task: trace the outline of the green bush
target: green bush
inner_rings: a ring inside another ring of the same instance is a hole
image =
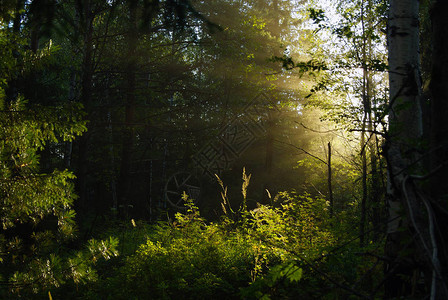
[[[147,243],[141,244],[135,254],[127,258],[123,266],[118,268],[114,276],[105,280],[107,289],[98,289],[98,293],[113,299],[207,299],[212,296],[222,298],[235,298],[239,292],[239,287],[246,286],[250,283],[254,267],[254,247],[253,242],[247,239],[243,233],[237,230],[229,231],[222,224],[206,223],[200,216],[196,208],[189,202],[186,214],[177,213],[173,223],[164,222],[154,226],[148,234]]]
[[[232,210],[227,201],[226,190],[223,186],[223,210],[225,214],[218,223],[210,223],[203,219],[194,203],[185,194],[186,212],[176,214],[174,220],[151,225],[131,220],[103,234],[120,237],[120,248],[125,249],[125,255],[97,264],[98,281],[84,286],[84,290],[75,295],[84,299],[271,299],[309,298],[337,299],[351,296],[350,291],[346,291],[337,286],[336,281],[348,286],[370,271],[371,262],[356,254],[363,249],[351,245],[333,253],[336,245],[342,245],[345,234],[338,234],[338,228],[333,226],[334,219],[330,218],[327,210],[328,204],[324,199],[288,192],[279,193],[272,201],[272,206],[260,206],[253,210],[248,210],[243,202],[238,210]],[[58,295],[64,295],[63,290],[70,287],[63,287]],[[246,185],[250,176],[244,176]]]
[[[100,275],[100,281],[83,298],[122,299],[208,299],[212,297],[220,299],[252,299],[279,295],[279,291],[292,287],[297,287],[303,271],[296,257],[296,253],[304,254],[311,258],[321,254],[324,248],[334,242],[328,231],[322,229],[325,224],[322,214],[326,214],[326,202],[321,199],[313,199],[308,196],[298,196],[293,193],[281,193],[275,200],[277,207],[260,206],[252,211],[248,211],[243,204],[240,209],[224,216],[219,223],[207,223],[201,216],[196,206],[184,195],[186,203],[186,212],[176,214],[173,222],[162,222],[151,226],[137,225],[142,227],[141,235],[146,235],[146,242],[140,245],[134,254],[130,255],[106,274]]]

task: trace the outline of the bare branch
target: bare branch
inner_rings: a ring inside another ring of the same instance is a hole
[[[327,165],[327,162],[324,160],[310,153],[302,148],[299,147],[289,143],[278,140],[273,140],[276,142],[284,144],[292,147],[303,152],[304,153],[320,161],[326,165]]]
[[[294,122],[300,125],[304,128],[313,132],[318,133],[329,133],[339,131],[338,129],[328,130],[324,131],[320,131],[315,129],[310,128],[306,126],[301,122],[298,122],[296,121]]]

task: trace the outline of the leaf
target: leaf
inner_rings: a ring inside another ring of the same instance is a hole
[[[297,282],[302,279],[303,272],[302,268],[297,267],[296,265],[292,265],[292,266],[289,272],[290,272],[287,277],[290,281],[291,282]]]

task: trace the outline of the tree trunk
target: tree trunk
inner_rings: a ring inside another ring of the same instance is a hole
[[[431,195],[446,209],[448,209],[448,185],[446,184],[448,179],[448,144],[447,140],[448,134],[448,123],[445,116],[448,112],[448,44],[447,38],[448,34],[448,19],[446,15],[448,7],[448,2],[439,0],[435,2],[431,14],[431,18],[433,29],[433,61],[430,87],[431,95],[431,150],[435,150],[431,154],[431,170],[442,168],[437,174],[431,178]]]
[[[274,145],[274,141],[273,130],[275,122],[273,114],[270,112],[268,112],[268,118],[266,130],[266,142],[265,165],[265,182],[263,186],[263,203],[267,204],[268,203],[272,204],[269,196],[267,192],[272,193],[272,179],[273,181],[272,175],[273,153]]]
[[[134,146],[134,132],[133,128],[135,109],[136,71],[136,52],[138,35],[137,34],[137,1],[129,1],[129,31],[127,35],[128,43],[128,57],[129,59],[127,67],[126,97],[125,112],[125,125],[122,146],[122,152],[120,172],[118,183],[119,188],[118,193],[118,205],[120,217],[125,217],[128,213],[130,185],[130,175],[132,159],[132,153]]]
[[[13,32],[15,33],[19,33],[21,28],[22,15],[22,11],[24,8],[24,0],[18,0],[16,3],[15,11],[14,13],[13,28]]]
[[[262,203],[272,203],[269,194],[265,191],[269,191],[269,193],[273,193],[272,188],[276,189],[273,183],[272,171],[274,152],[274,128],[277,121],[276,118],[275,113],[268,112],[268,117],[266,131],[266,148],[265,157],[265,175],[262,194]],[[275,39],[280,39],[280,27],[279,8],[277,0],[273,0],[270,9],[273,14],[271,33]],[[278,48],[273,54],[280,57],[282,53]],[[280,67],[277,71],[281,71]]]
[[[369,188],[370,192],[368,196],[368,202],[371,209],[372,219],[373,235],[372,237],[373,241],[378,241],[379,238],[382,231],[381,229],[382,221],[382,202],[384,191],[384,186],[381,179],[383,174],[378,162],[379,156],[378,157],[377,138],[373,131],[373,125],[372,114],[370,114],[368,124],[368,132],[371,132],[370,139],[368,145],[370,156],[370,186]]]
[[[367,209],[369,197],[368,182],[367,152],[371,148],[367,146],[371,143],[369,137],[366,141],[366,131],[371,123],[369,123],[371,115],[371,92],[370,88],[371,74],[368,68],[368,62],[371,58],[371,39],[369,31],[372,29],[371,23],[367,14],[371,12],[371,8],[370,1],[367,1],[367,8],[364,7],[364,2],[361,2],[361,14],[362,36],[362,65],[363,69],[362,92],[362,102],[364,114],[363,113],[361,128],[361,152],[362,184],[361,214],[360,219],[360,246],[362,247],[365,245],[367,220]]]
[[[386,298],[397,297],[420,297],[425,296],[429,293],[432,299],[446,299],[446,293],[441,275],[437,251],[437,245],[434,239],[434,215],[430,204],[422,194],[414,180],[423,177],[415,174],[422,171],[419,159],[420,142],[422,135],[422,120],[420,104],[421,88],[419,60],[419,2],[415,0],[390,0],[388,35],[390,96],[389,127],[387,142],[387,152],[389,184],[388,188],[389,210],[388,234],[385,251],[391,262],[385,268],[388,278],[385,291]],[[415,280],[411,280],[412,276],[424,272],[426,282],[430,283],[427,291],[417,291],[418,295],[413,293],[416,289]],[[402,218],[401,211],[405,211],[406,219]]]
[[[448,209],[448,143],[447,139],[448,135],[448,123],[446,120],[446,114],[448,111],[448,43],[447,39],[448,33],[448,18],[445,16],[448,11],[448,2],[436,0],[431,11],[431,19],[433,30],[432,68],[430,88],[431,96],[431,118],[432,122],[431,126],[430,147],[431,151],[430,156],[430,168],[429,172],[433,174],[430,178],[430,188],[429,192],[431,197],[437,204],[433,206],[436,213],[437,225],[441,230],[439,231],[438,242],[440,257],[442,282],[448,283],[448,234],[444,229],[448,227],[448,217],[447,213]]]
[[[77,15],[79,18],[79,26],[82,27],[82,32],[84,33],[83,42],[84,46],[82,68],[81,90],[80,101],[84,106],[88,113],[91,105],[92,97],[93,62],[92,54],[93,56],[93,15],[90,1],[83,1],[82,5],[77,5]],[[78,208],[85,209],[88,203],[88,192],[87,187],[88,177],[88,158],[87,158],[89,139],[90,135],[88,131],[77,139],[78,160],[77,183],[77,192],[79,197],[78,204]]]
[[[419,73],[418,66],[418,1],[412,0],[401,1],[397,0],[390,0],[388,32],[389,64],[389,83],[390,87],[389,96],[389,130],[387,144],[388,174],[388,193],[389,215],[385,253],[391,261],[385,265],[386,278],[390,278],[385,284],[385,297],[390,298],[404,296],[409,296],[412,289],[409,278],[412,272],[412,266],[404,263],[401,257],[405,235],[401,229],[405,226],[401,214],[402,209],[414,210],[409,206],[415,207],[416,200],[415,195],[410,199],[404,199],[402,186],[405,178],[405,174],[408,174],[412,159],[415,154],[412,150],[411,141],[415,141],[420,135],[419,95],[420,84],[418,80]]]
[[[367,207],[366,209],[368,196],[367,175],[367,160],[366,149],[367,151],[365,135],[366,125],[366,115],[364,115],[364,119],[362,123],[361,138],[361,156],[362,178],[362,192],[361,205],[360,228],[360,245],[362,248],[365,244],[365,239],[367,212]]]
[[[334,202],[333,198],[332,179],[332,170],[331,157],[332,153],[331,148],[331,144],[329,141],[327,145],[328,147],[328,160],[327,164],[328,170],[328,179],[327,177],[328,185],[329,202],[330,206],[330,217],[332,217],[334,212]]]

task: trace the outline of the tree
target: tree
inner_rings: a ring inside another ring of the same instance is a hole
[[[431,10],[430,18],[432,23],[432,66],[430,84],[431,110],[430,119],[432,120],[430,142],[430,163],[428,173],[431,174],[428,194],[432,198],[431,204],[435,214],[437,225],[440,230],[437,233],[437,242],[441,267],[441,271],[445,284],[448,280],[448,237],[446,232],[441,228],[446,228],[447,224],[448,195],[448,191],[446,183],[448,178],[448,147],[447,143],[448,129],[448,124],[445,119],[448,108],[448,88],[446,83],[448,82],[448,45],[445,37],[448,31],[448,19],[444,14],[448,9],[448,5],[446,1],[435,1]],[[445,291],[439,294],[443,296],[448,294],[445,287]]]
[[[421,99],[422,91],[419,54],[419,1],[395,1],[390,1],[388,37],[390,94],[389,113],[389,128],[387,142],[387,152],[389,179],[389,221],[388,234],[385,251],[391,262],[387,266],[385,276],[390,277],[386,285],[386,297],[409,296],[415,290],[410,278],[413,272],[424,272],[424,277],[427,284],[427,293],[433,299],[445,299],[448,295],[445,274],[441,262],[446,263],[441,245],[441,240],[436,231],[438,220],[435,213],[436,209],[442,202],[441,193],[433,203],[422,191],[420,181],[433,176],[434,170],[430,170],[426,175],[421,153],[425,150],[422,140],[423,129]],[[433,24],[435,32],[439,32],[441,24],[437,18]],[[443,75],[436,71],[432,80],[438,81]],[[440,102],[437,98],[431,99],[433,107],[438,107]],[[406,248],[413,250],[411,256]],[[432,111],[435,117],[440,113]],[[405,219],[400,211],[405,211]],[[434,49],[439,49],[436,43]],[[437,140],[437,146],[442,140]],[[437,60],[433,64],[440,64]],[[435,55],[433,59],[439,58]]]
[[[381,146],[386,123],[384,110],[386,99],[382,94],[382,89],[386,89],[386,57],[384,53],[385,41],[385,17],[386,5],[385,1],[362,0],[358,1],[338,1],[333,11],[328,6],[327,8],[334,17],[328,21],[323,10],[310,8],[310,17],[317,26],[316,32],[324,32],[330,35],[332,42],[330,47],[322,43],[317,42],[317,47],[323,51],[327,66],[327,70],[323,72],[312,90],[313,92],[308,99],[309,103],[323,109],[324,113],[323,118],[333,121],[341,130],[353,132],[352,138],[356,139],[359,144],[356,151],[360,154],[355,156],[353,162],[359,170],[359,228],[360,245],[367,245],[369,240],[377,241],[384,230],[384,222],[380,212],[384,206],[383,197],[385,186],[382,180],[385,174],[380,156]]]
[[[63,142],[70,142],[87,130],[81,103],[36,98],[36,93],[31,94],[31,101],[23,97],[29,93],[28,87],[23,84],[24,78],[34,78],[28,85],[37,85],[37,75],[44,76],[42,70],[51,65],[58,48],[48,39],[43,48],[34,40],[36,48],[29,47],[28,30],[26,24],[19,24],[18,29],[1,19],[0,28],[0,48],[2,52],[0,62],[3,72],[0,78],[0,218],[1,225],[0,238],[1,286],[8,288],[0,291],[0,297],[5,298],[14,297],[7,290],[26,293],[42,291],[59,285],[69,279],[76,283],[86,279],[92,279],[92,271],[91,265],[96,258],[116,255],[115,249],[117,241],[113,239],[100,243],[93,240],[89,242],[88,250],[65,253],[76,236],[75,215],[72,204],[76,198],[73,182],[75,175],[68,170],[56,168],[64,159]],[[47,152],[48,147],[55,150],[51,153]],[[42,84],[41,88],[45,90],[46,86]],[[12,15],[16,14],[20,7]]]

